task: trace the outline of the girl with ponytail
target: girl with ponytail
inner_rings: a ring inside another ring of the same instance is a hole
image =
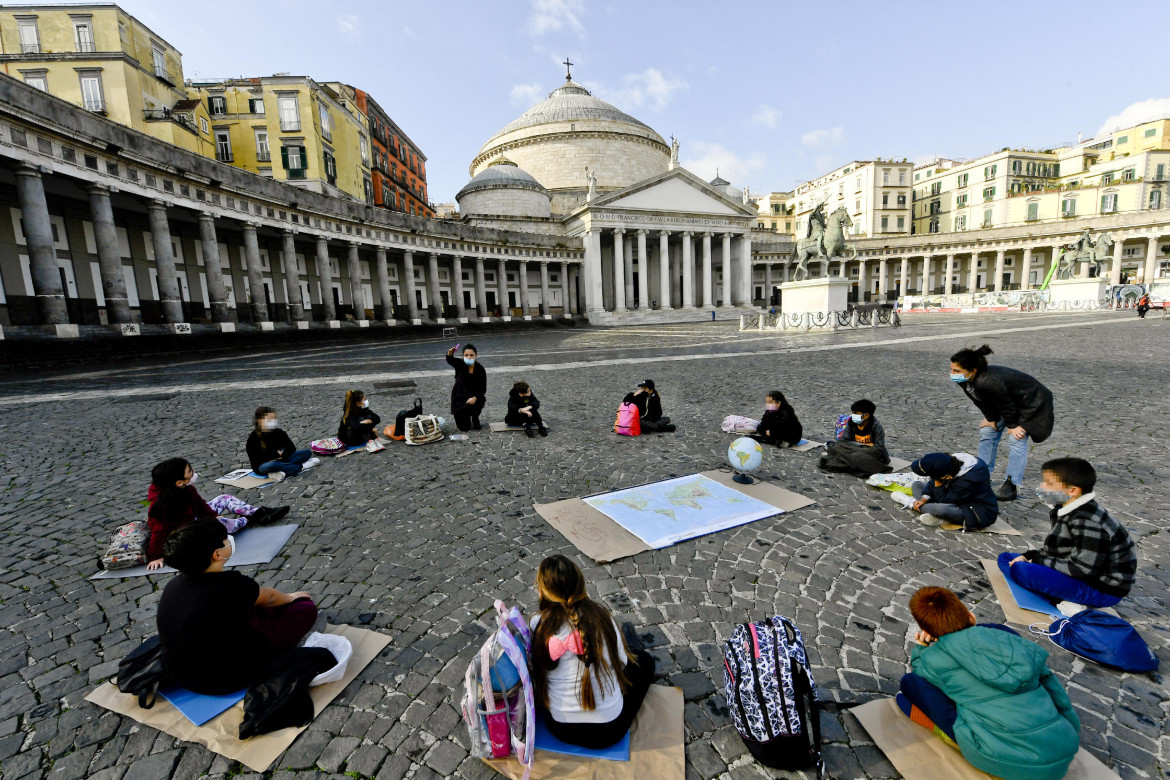
[[[343,415],[339,427],[337,437],[348,446],[353,447],[365,444],[377,438],[377,426],[381,417],[369,409],[369,403],[363,391],[355,389],[346,392]]]
[[[629,622],[623,625],[621,633],[606,606],[588,597],[584,575],[576,564],[561,554],[543,559],[536,580],[540,613],[534,616],[531,661],[535,698],[550,732],[562,741],[591,749],[600,749],[617,743],[627,733],[654,676],[654,658],[643,650]]]

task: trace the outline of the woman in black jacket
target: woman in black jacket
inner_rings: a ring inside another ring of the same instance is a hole
[[[320,460],[312,455],[309,449],[298,450],[289,436],[283,429],[279,428],[276,411],[270,407],[263,406],[256,409],[254,416],[254,429],[250,434],[246,442],[246,449],[253,472],[263,477],[278,472],[291,477],[319,464]]]
[[[486,373],[482,365],[477,362],[477,352],[473,344],[466,344],[462,351],[462,360],[455,357],[455,347],[446,352],[446,362],[455,369],[455,381],[451,395],[451,410],[459,431],[480,430],[481,426],[479,418],[486,401]]]
[[[349,390],[346,394],[343,416],[340,422],[337,437],[349,447],[364,445],[378,437],[377,427],[381,417],[368,408],[370,404],[361,390]]]
[[[959,385],[985,417],[979,424],[979,458],[987,464],[989,470],[994,471],[998,446],[1005,431],[1009,433],[1009,454],[1005,480],[995,496],[1002,501],[1014,500],[1023,479],[1031,442],[1041,443],[1050,436],[1054,425],[1054,405],[1052,392],[1032,376],[1007,367],[988,365],[986,356],[993,353],[987,344],[981,347],[963,349],[951,356],[951,379]]]
[[[636,390],[624,396],[623,403],[632,403],[638,407],[642,431],[671,432],[676,431],[676,426],[670,423],[670,418],[663,415],[660,395],[657,391],[653,380],[647,379],[637,385]]]
[[[780,446],[794,446],[800,443],[803,437],[802,425],[798,419],[794,409],[786,400],[785,396],[780,391],[774,390],[769,392],[766,398],[766,410],[758,427],[754,438],[764,443]]]
[[[539,409],[540,403],[526,382],[520,381],[515,383],[509,394],[508,409],[504,422],[510,426],[523,426],[526,434],[532,439],[538,429],[541,436],[548,436],[548,430],[544,425]]]

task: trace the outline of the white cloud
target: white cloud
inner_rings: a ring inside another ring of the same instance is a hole
[[[351,38],[357,38],[360,34],[360,20],[358,16],[353,14],[348,14],[337,17],[336,22],[338,30],[344,35]]]
[[[417,38],[417,32],[409,25],[403,25],[402,29],[403,33],[409,37],[413,38]]]
[[[816,148],[839,145],[844,140],[845,134],[843,127],[838,126],[833,128],[824,128],[811,131],[802,134],[801,141],[804,146],[810,148]]]
[[[1097,136],[1105,135],[1115,131],[1158,119],[1170,117],[1170,98],[1155,98],[1137,102],[1128,106],[1118,114],[1108,117],[1097,132]]]
[[[782,115],[780,110],[771,107],[766,104],[760,104],[752,114],[747,123],[748,127],[760,126],[772,129],[777,127]]]
[[[535,36],[564,30],[584,36],[585,29],[581,19],[584,9],[584,0],[530,0],[531,11],[527,24],[529,34]]]
[[[716,174],[738,186],[742,185],[752,174],[763,169],[766,164],[766,159],[760,152],[754,152],[745,158],[718,143],[694,142],[680,146],[684,156],[680,159],[681,165],[707,181],[715,178]]]
[[[538,82],[529,84],[517,84],[512,86],[510,96],[512,102],[519,105],[530,106],[539,101],[545,95],[545,91]]]
[[[656,68],[647,68],[643,73],[623,75],[621,88],[608,93],[613,102],[621,108],[631,109],[645,105],[657,111],[663,109],[670,101],[675,93],[690,87],[686,81],[667,77]]]

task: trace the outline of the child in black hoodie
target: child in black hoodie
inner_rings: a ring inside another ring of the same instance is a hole
[[[766,398],[766,410],[757,429],[755,438],[763,443],[784,447],[798,445],[803,437],[803,429],[794,409],[786,400],[785,396],[778,389],[769,392]]]
[[[509,392],[508,411],[505,417],[505,423],[510,426],[523,426],[526,434],[531,438],[535,437],[536,430],[542,436],[548,436],[548,430],[544,424],[539,411],[540,401],[536,398],[528,384],[523,381],[517,381]]]
[[[663,415],[660,395],[657,391],[653,380],[647,379],[637,385],[637,389],[625,396],[622,403],[632,403],[638,407],[642,431],[671,432],[676,431],[676,426],[670,423],[670,418]]]
[[[343,417],[340,422],[337,437],[350,447],[366,444],[370,441],[378,438],[377,427],[381,417],[369,409],[369,403],[364,393],[359,390],[350,390],[346,393]]]

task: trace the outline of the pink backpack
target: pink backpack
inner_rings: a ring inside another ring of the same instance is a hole
[[[325,439],[315,440],[310,443],[310,449],[313,454],[320,455],[334,455],[344,451],[348,448],[338,437],[330,437]]]
[[[640,435],[640,414],[639,409],[635,404],[628,402],[623,402],[619,408],[615,422],[614,431],[619,435],[632,436],[636,436]]]

